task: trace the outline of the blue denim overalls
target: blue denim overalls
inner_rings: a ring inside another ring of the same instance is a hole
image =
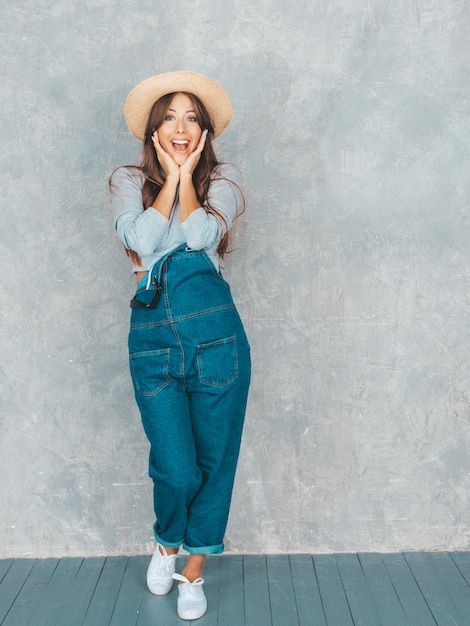
[[[133,300],[129,338],[130,368],[136,397],[145,431],[150,443],[149,473],[154,482],[155,536],[158,542],[169,548],[183,547],[192,554],[214,554],[222,552],[241,437],[250,380],[250,350],[243,326],[232,299],[229,286],[204,251],[192,250],[183,245],[159,260],[138,287]]]

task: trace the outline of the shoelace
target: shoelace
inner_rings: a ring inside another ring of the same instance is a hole
[[[176,555],[168,555],[165,549],[163,548],[164,552],[160,551],[159,547],[156,547],[159,551],[161,558],[157,561],[155,569],[155,574],[165,576],[167,577],[172,575],[173,571],[173,563],[176,558]]]
[[[195,595],[200,593],[200,587],[204,584],[204,580],[201,578],[196,579],[195,581],[191,582],[185,577],[179,574],[173,574],[173,579],[177,580],[183,583],[180,587],[180,592],[186,596],[190,597],[194,597]]]
[[[157,573],[160,575],[168,576],[172,574],[172,561],[175,560],[170,558],[172,557],[167,557],[167,558],[160,560],[159,565],[158,563]]]

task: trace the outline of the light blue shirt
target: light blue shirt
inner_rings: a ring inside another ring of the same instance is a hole
[[[116,170],[112,177],[111,188],[112,210],[114,218],[114,226],[119,237],[126,247],[138,253],[143,266],[133,266],[134,271],[150,270],[156,261],[176,247],[184,243],[194,250],[205,250],[218,270],[219,259],[216,249],[224,234],[229,230],[242,202],[241,188],[242,184],[240,171],[232,164],[220,164],[213,173],[207,196],[207,203],[223,216],[224,221],[212,214],[207,213],[203,206],[199,208],[180,224],[179,199],[177,194],[169,219],[153,208],[144,209],[142,197],[142,188],[145,179],[141,171],[131,167],[122,167]]]

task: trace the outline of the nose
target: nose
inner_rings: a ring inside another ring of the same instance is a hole
[[[182,119],[178,119],[176,125],[176,132],[180,133],[184,132],[184,120]]]

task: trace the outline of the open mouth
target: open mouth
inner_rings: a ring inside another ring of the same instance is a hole
[[[171,142],[171,143],[174,150],[179,153],[185,153],[187,150],[189,146],[189,141],[185,140],[175,140]]]

